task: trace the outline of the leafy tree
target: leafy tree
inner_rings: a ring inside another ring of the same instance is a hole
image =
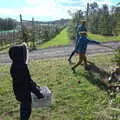
[[[88,23],[88,30],[93,33],[97,34],[98,33],[99,19],[99,13],[98,15],[99,11],[98,13],[99,8],[97,3],[95,2],[91,4],[90,5],[89,10]]]
[[[112,34],[112,27],[110,23],[111,19],[109,18],[111,18],[109,14],[108,6],[107,5],[103,5],[102,11],[102,15],[100,16],[102,16],[100,20],[102,21],[100,25],[101,25],[100,28],[101,28],[100,33],[104,35],[108,35]]]
[[[120,47],[116,49],[114,56],[114,63],[115,61],[117,65],[120,69]]]
[[[71,14],[73,18],[69,23],[68,27],[69,25],[68,29],[68,33],[71,40],[75,39],[76,35],[76,27],[80,22],[80,20],[84,18],[83,13],[81,10],[78,10],[78,11],[72,14]]]
[[[103,5],[103,7],[101,8],[99,8],[97,3],[95,2],[91,4],[90,3],[89,17],[88,26],[88,30],[93,33],[98,34],[103,34],[105,35],[112,34],[111,17],[110,13],[109,15],[109,10],[107,5]]]
[[[115,35],[120,35],[120,7],[116,7],[114,13],[115,24],[114,31]]]
[[[11,30],[15,28],[17,24],[17,21],[13,19],[9,18],[4,19],[0,18],[0,30]]]

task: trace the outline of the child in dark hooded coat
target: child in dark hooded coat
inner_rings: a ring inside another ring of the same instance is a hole
[[[12,76],[13,90],[16,98],[20,103],[20,120],[28,120],[30,116],[31,112],[31,92],[33,92],[39,99],[44,97],[40,92],[38,88],[37,90],[37,87],[36,83],[32,80],[29,72],[28,67],[26,63],[27,57],[27,49],[25,45],[21,45],[17,46],[14,46],[9,49],[9,55],[12,61],[11,67],[10,70],[11,78]]]

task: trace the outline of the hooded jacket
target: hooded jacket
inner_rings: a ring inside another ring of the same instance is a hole
[[[11,67],[10,70],[11,78],[12,76],[13,89],[15,96],[18,101],[28,100],[31,99],[31,92],[32,92],[39,98],[43,97],[41,93],[39,91],[36,86],[36,84],[31,78],[26,62],[27,56],[27,50],[25,45],[21,45],[19,46],[14,46],[9,49],[9,55],[12,61]]]
[[[100,42],[94,40],[90,40],[85,36],[81,36],[78,41],[76,49],[77,53],[81,53],[86,54],[87,46],[89,44],[100,44]]]

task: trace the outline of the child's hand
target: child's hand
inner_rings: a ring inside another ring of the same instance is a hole
[[[41,91],[40,86],[36,85],[36,87],[40,92],[40,89]]]
[[[39,99],[44,98],[43,94],[41,92],[38,97],[37,95],[38,100]]]

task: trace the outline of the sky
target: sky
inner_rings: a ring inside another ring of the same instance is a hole
[[[109,6],[116,6],[117,3],[120,2],[120,0],[1,0],[0,5],[0,17],[3,18],[11,18],[15,19],[19,21],[19,15],[22,14],[22,18],[25,20],[32,20],[32,18],[33,16],[35,20],[40,21],[49,21],[56,20],[64,18],[64,19],[71,18],[71,17],[68,11],[74,12],[78,10],[83,10],[84,12],[86,8],[86,4],[89,3],[97,2],[99,4],[97,5],[107,4]]]

